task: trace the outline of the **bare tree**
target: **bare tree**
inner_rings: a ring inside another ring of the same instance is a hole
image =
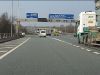
[[[12,28],[13,33],[15,33],[15,28],[11,21],[11,19],[9,18],[7,13],[5,13],[1,15],[0,20],[0,33],[10,33],[11,31],[11,25],[13,25]]]

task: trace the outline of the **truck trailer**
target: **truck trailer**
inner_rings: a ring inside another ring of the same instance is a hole
[[[87,12],[81,12],[79,16],[79,21],[80,21],[79,25],[77,29],[77,33],[78,43],[80,44],[83,43],[81,44],[94,45],[99,45],[100,47],[100,30],[97,26],[96,28],[96,13],[94,12],[89,12],[91,11]]]

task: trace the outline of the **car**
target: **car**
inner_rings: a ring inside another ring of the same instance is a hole
[[[25,37],[25,33],[23,32],[21,32],[18,34],[20,38]]]
[[[25,36],[25,34],[26,33],[22,32],[22,36]]]
[[[46,30],[40,30],[39,33],[39,37],[46,37]]]

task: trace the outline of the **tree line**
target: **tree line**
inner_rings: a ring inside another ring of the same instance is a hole
[[[3,13],[0,17],[0,33],[11,33],[11,25],[12,27],[12,32],[13,34],[16,33],[16,24],[14,24],[16,18],[12,17],[10,17],[9,18],[8,13]],[[25,32],[26,34],[27,31],[25,27],[20,24],[18,26],[18,32],[17,33]]]
[[[11,33],[11,24],[12,26],[12,32],[15,33],[15,28],[13,23],[11,19],[13,18],[7,16],[9,15],[7,13],[3,13],[0,17],[0,33]]]

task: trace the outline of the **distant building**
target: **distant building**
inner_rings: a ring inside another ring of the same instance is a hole
[[[97,20],[97,26],[100,26],[100,0],[95,0],[96,6],[96,13],[97,15],[96,14]]]

